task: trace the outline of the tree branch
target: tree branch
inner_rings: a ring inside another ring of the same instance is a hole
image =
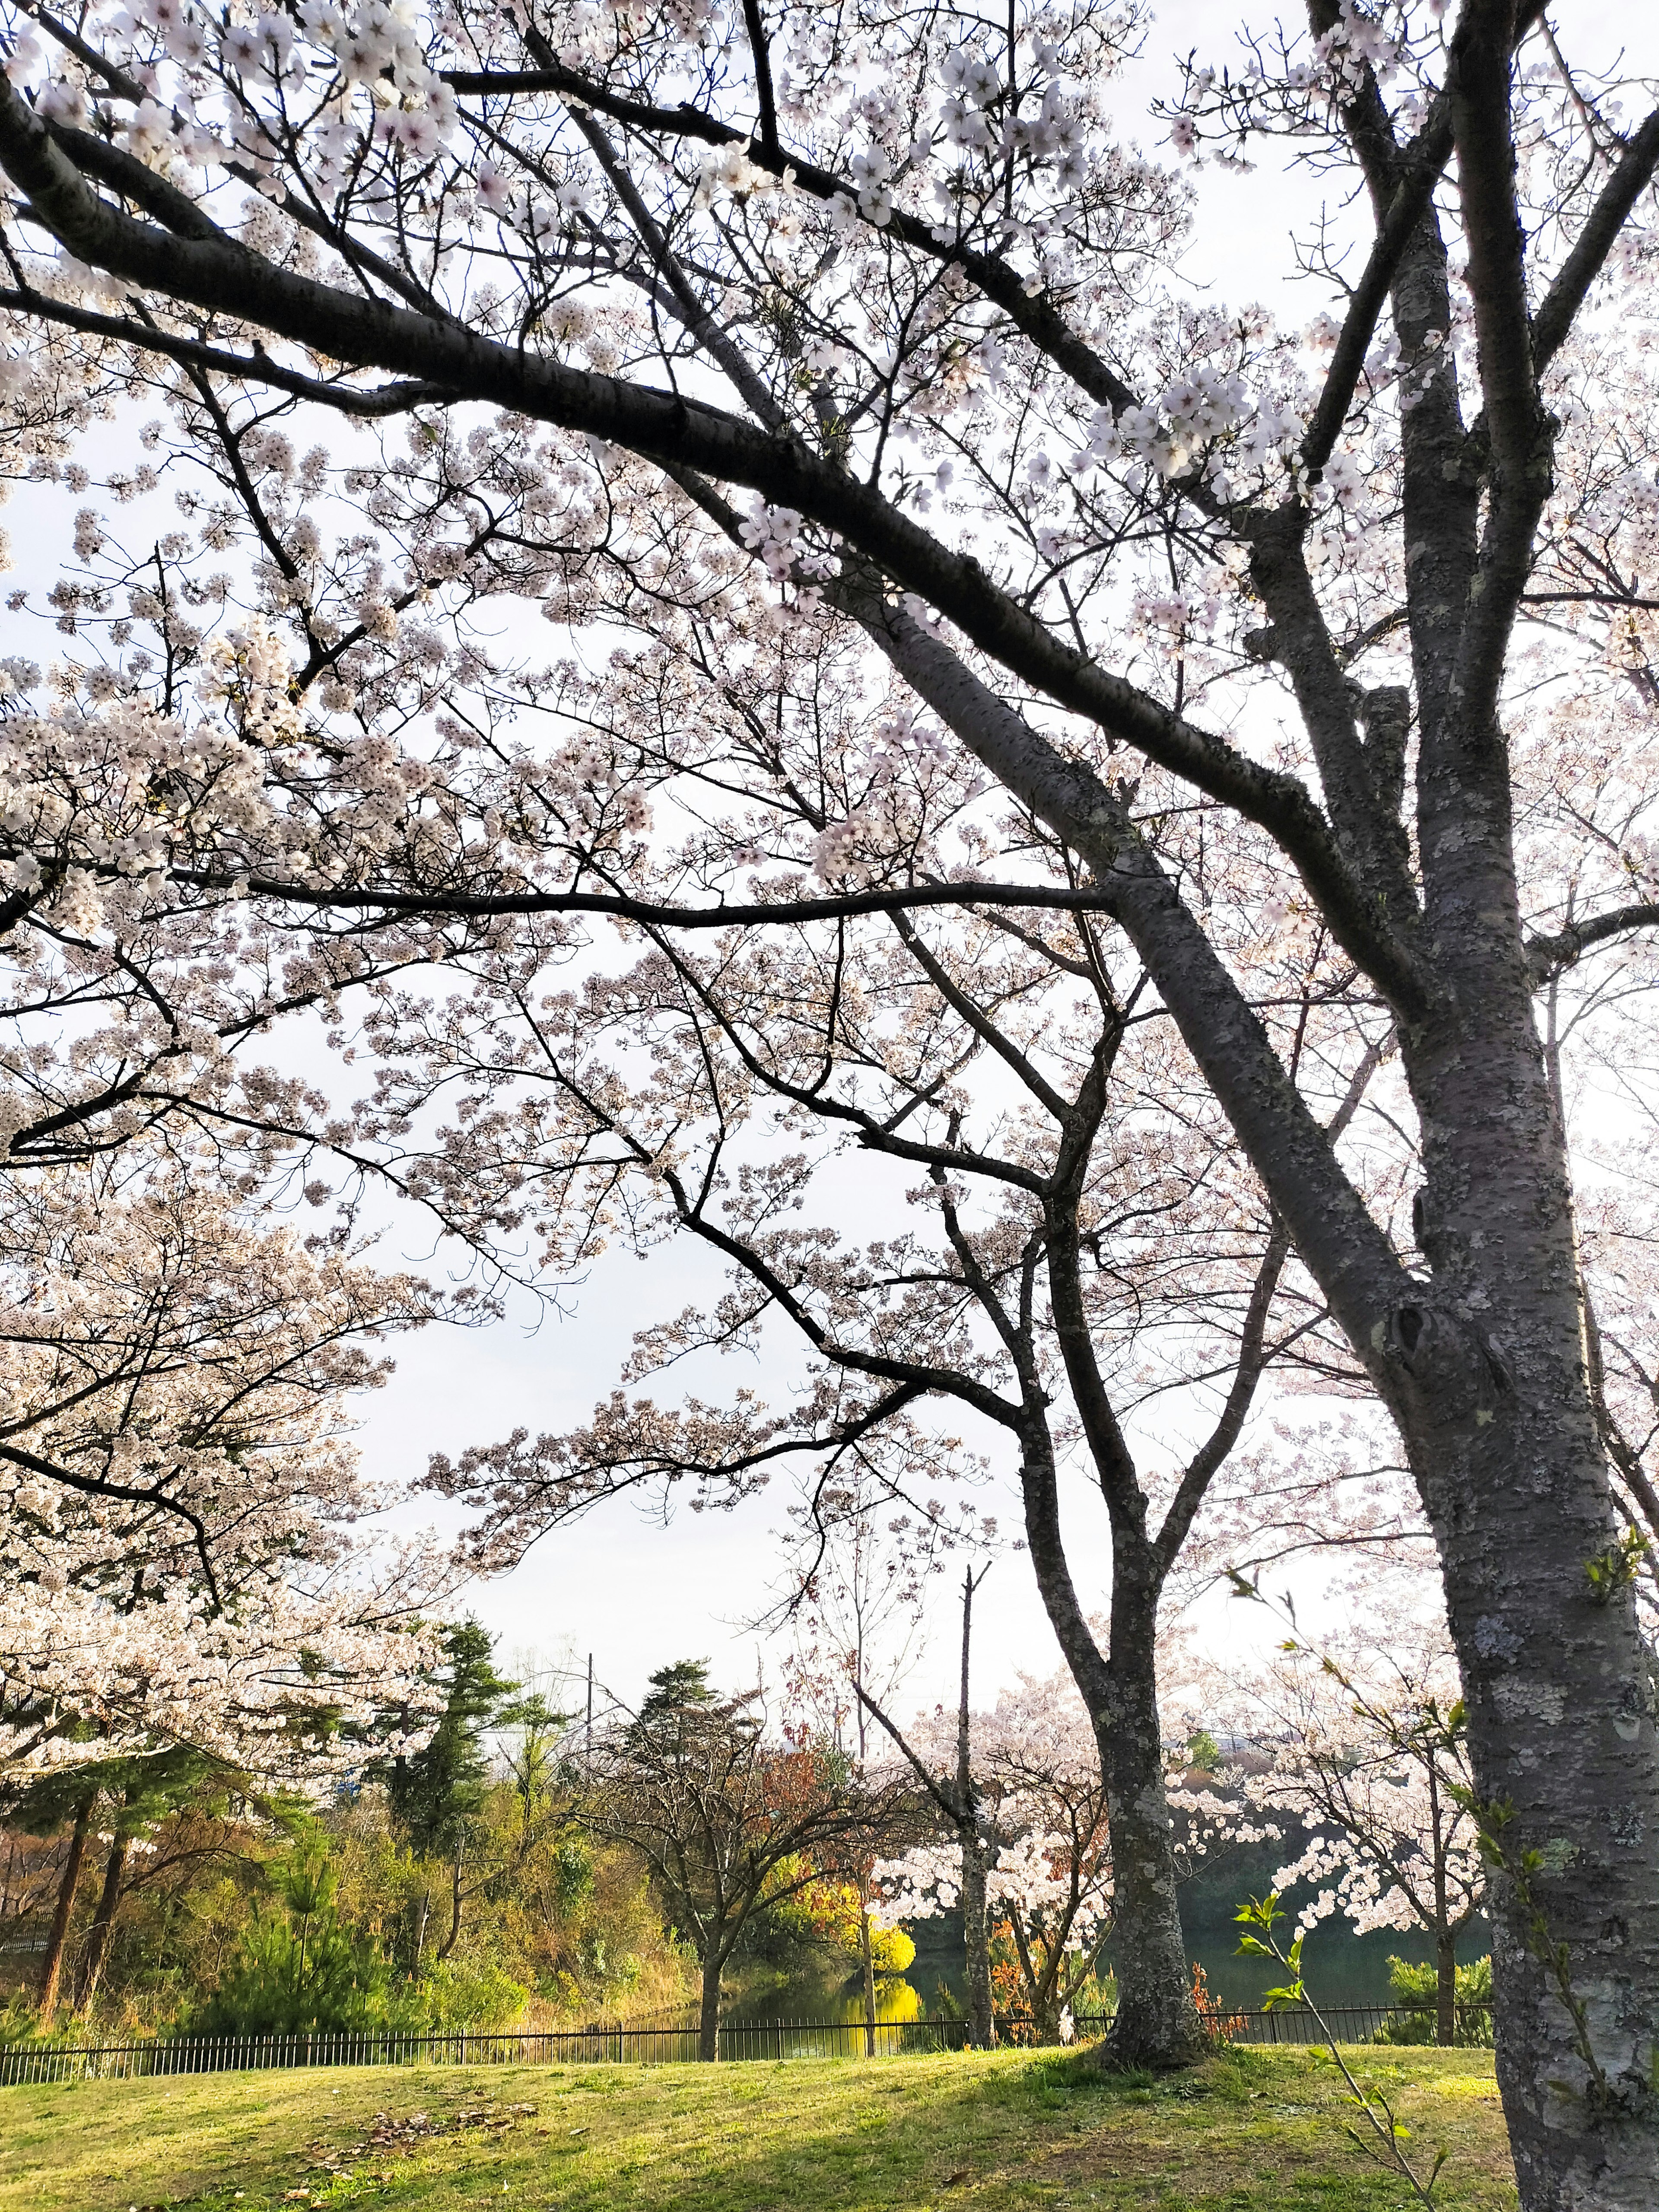
[[[209,1548],[206,1524],[198,1514],[158,1487],[142,1490],[79,1473],[9,1443],[0,1443],[0,1458],[52,1481],[87,1495],[156,1507],[183,1520],[193,1532],[194,1543],[216,1612],[222,1609],[222,1601]]]
[[[284,337],[343,360],[423,375],[459,392],[622,444],[645,459],[747,484],[848,539],[897,581],[937,605],[976,646],[1039,690],[1267,830],[1292,859],[1346,950],[1406,1007],[1419,999],[1421,978],[1346,866],[1328,822],[1299,779],[1256,763],[1054,636],[1034,615],[994,584],[975,559],[949,550],[885,499],[792,437],[769,436],[731,414],[698,401],[525,355],[464,327],[338,290],[277,267],[236,240],[171,237],[121,213],[98,198],[8,82],[0,86],[0,163],[30,196],[34,216],[82,258],[155,290],[246,319],[255,317]]]
[[[1510,99],[1516,0],[1467,0],[1449,49],[1448,79],[1456,146],[1469,289],[1474,301],[1486,432],[1491,456],[1488,514],[1455,662],[1454,692],[1466,742],[1484,746],[1495,711],[1514,615],[1528,574],[1534,531],[1552,484],[1553,439],[1538,392],[1526,292],[1525,241],[1516,194]]]
[[[1565,338],[1582,305],[1640,195],[1652,181],[1659,161],[1659,108],[1651,111],[1631,141],[1605,184],[1574,246],[1550,287],[1532,320],[1532,349],[1534,368],[1540,375]]]
[[[518,71],[446,72],[444,80],[460,95],[490,96],[550,92],[635,131],[656,137],[687,138],[714,147],[741,146],[753,164],[822,202],[858,196],[853,182],[726,125],[688,103],[669,109],[626,97],[573,71],[556,65]],[[1138,404],[1138,396],[1096,351],[1073,332],[1048,297],[1026,291],[1026,278],[1001,256],[978,251],[896,208],[885,228],[889,234],[934,261],[959,268],[1030,341],[1095,400],[1120,412]]]
[[[307,376],[281,366],[260,349],[247,356],[170,332],[151,324],[140,324],[76,307],[29,289],[0,289],[0,307],[179,362],[181,365],[282,391],[356,418],[381,419],[423,405],[448,404],[458,396],[447,387],[408,380],[369,390]]]
[[[1535,988],[1540,988],[1554,975],[1571,967],[1589,951],[1639,930],[1659,926],[1659,901],[1636,902],[1572,924],[1557,933],[1535,933],[1526,941],[1525,951]]]
[[[1377,229],[1365,266],[1352,293],[1316,410],[1302,445],[1301,458],[1311,478],[1318,479],[1346,421],[1380,313],[1389,295],[1404,255],[1449,158],[1453,143],[1451,109],[1443,94],[1401,161],[1401,173]]]

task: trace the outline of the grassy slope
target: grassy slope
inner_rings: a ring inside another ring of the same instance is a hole
[[[1090,2205],[1125,2212],[1395,2212],[1408,2192],[1368,2164],[1345,2137],[1341,2084],[1316,2054],[1252,2050],[1213,2061],[1194,2075],[1150,2083],[1093,2078],[1073,2056],[1053,2053],[636,2069],[612,2068],[353,2070],[0,2091],[0,2212],[108,2212],[185,2203],[207,2212],[263,2212],[282,2204],[455,2212],[463,2206],[557,2207],[560,2212],[908,2212]],[[1387,2087],[1419,2154],[1444,2144],[1452,2152],[1436,2197],[1447,2212],[1510,2212],[1516,2200],[1487,2053],[1406,2051],[1363,2056],[1365,2075]],[[383,2144],[353,2160],[376,2113],[446,2123],[493,2102],[498,2122]],[[513,2103],[533,2103],[534,2114],[507,2115]]]

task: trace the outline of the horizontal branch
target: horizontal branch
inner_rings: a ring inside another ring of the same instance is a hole
[[[963,883],[925,884],[818,896],[706,905],[685,905],[641,899],[627,894],[574,891],[490,894],[347,887],[315,888],[282,883],[273,878],[217,872],[175,870],[169,880],[194,889],[252,896],[311,908],[371,909],[392,915],[467,919],[590,913],[657,927],[691,930],[840,920],[926,908],[985,907],[1111,913],[1114,894],[1106,888]]]
[[[1538,933],[1528,939],[1525,950],[1534,986],[1539,988],[1572,965],[1587,952],[1640,930],[1659,927],[1659,902],[1644,901],[1632,902],[1570,926],[1557,933]]]
[[[144,324],[78,307],[31,289],[0,288],[0,307],[163,356],[189,368],[279,390],[356,418],[381,419],[426,404],[441,404],[457,397],[445,387],[412,380],[364,390],[348,384],[309,377],[279,365],[260,349],[245,356]]]

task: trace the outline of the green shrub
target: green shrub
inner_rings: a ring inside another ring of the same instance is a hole
[[[258,2036],[360,2031],[387,2026],[393,2007],[388,1968],[373,1944],[352,1935],[342,1924],[333,1905],[337,1877],[321,1850],[314,1846],[300,1851],[275,1871],[279,1910],[257,1913],[208,2002],[179,2025],[184,2033]]]
[[[71,2016],[61,2018],[55,2027],[43,2031],[39,2026],[37,2011],[32,2001],[21,1992],[14,1994],[0,2010],[0,2050],[26,2044],[44,2048],[71,2045],[82,2037],[82,2025]]]
[[[446,2033],[461,2030],[507,2030],[521,2018],[530,1992],[494,1964],[475,1965],[452,1960],[442,1961],[416,1984],[406,1985],[399,1994],[396,2008],[399,2025],[418,2033]]]
[[[1431,2045],[1436,2042],[1437,1976],[1433,1964],[1412,1964],[1393,1956],[1389,1960],[1390,1983],[1395,2002],[1413,2007],[1412,2012],[1388,2021],[1374,2036],[1373,2041],[1399,2045]],[[1455,1968],[1455,1999],[1459,2007],[1491,2006],[1493,1998],[1491,1959],[1487,1955]],[[1458,2011],[1455,2016],[1454,2041],[1458,2047],[1492,2047],[1493,2039],[1491,2011]]]

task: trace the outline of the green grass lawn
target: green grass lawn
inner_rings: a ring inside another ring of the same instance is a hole
[[[720,2066],[346,2069],[0,2090],[0,2212],[114,2212],[185,2205],[198,2212],[270,2212],[276,2207],[559,2208],[559,2212],[995,2212],[1028,2207],[1097,2206],[1112,2212],[1395,2212],[1409,2192],[1366,2161],[1344,2135],[1343,2088],[1322,2054],[1253,2049],[1220,2056],[1189,2075],[1152,2081],[1096,2077],[1075,2055],[1050,2052]],[[1455,2212],[1505,2212],[1516,2202],[1488,2053],[1393,2051],[1358,2054],[1364,2075],[1386,2088],[1419,2154],[1449,2149],[1436,2202]]]

